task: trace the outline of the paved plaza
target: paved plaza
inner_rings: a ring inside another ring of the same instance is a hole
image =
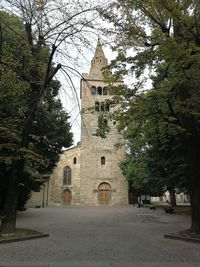
[[[138,208],[131,206],[119,206],[117,207],[76,207],[33,209],[20,213],[18,217],[18,227],[24,227],[41,231],[50,234],[50,238],[45,238],[0,245],[0,266],[45,266],[88,267],[134,267],[185,267],[200,266],[200,244],[196,244],[182,241],[164,239],[163,234],[173,232],[189,228],[190,222],[190,217],[188,216],[173,214],[164,214],[163,210],[150,210],[146,208]]]

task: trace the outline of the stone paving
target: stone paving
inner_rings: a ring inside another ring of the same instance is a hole
[[[24,227],[50,233],[50,237],[46,238],[19,242],[10,244],[0,244],[0,266],[30,266],[55,267],[59,266],[74,267],[134,267],[185,267],[200,266],[200,244],[196,244],[180,241],[164,239],[163,234],[183,230],[189,228],[190,220],[189,216],[173,214],[165,214],[163,210],[149,210],[145,208],[138,208],[131,206],[120,206],[116,207],[73,207],[33,209],[20,213],[18,217],[18,227]]]

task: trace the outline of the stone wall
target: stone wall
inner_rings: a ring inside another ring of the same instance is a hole
[[[81,147],[77,146],[76,147],[66,150],[60,157],[60,159],[50,179],[49,201],[50,206],[51,205],[62,205],[64,204],[63,199],[63,192],[67,189],[71,192],[72,196],[71,204],[74,205],[78,205],[80,202],[80,148]],[[71,174],[72,180],[71,185],[63,185],[63,174],[64,168],[68,165],[71,169]],[[76,164],[74,164],[74,158],[76,158]]]

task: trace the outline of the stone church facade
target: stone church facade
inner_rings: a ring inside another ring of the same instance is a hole
[[[105,56],[100,42],[98,41],[95,53],[91,62],[91,66],[89,74],[83,74],[81,81],[81,105],[83,110],[81,120],[81,141],[74,147],[67,149],[60,157],[60,159],[50,179],[48,189],[48,205],[111,205],[128,204],[128,184],[121,172],[119,165],[124,156],[125,151],[123,146],[120,148],[116,148],[116,143],[123,143],[123,139],[119,134],[111,121],[104,119],[103,123],[107,123],[110,128],[110,132],[108,133],[106,138],[102,138],[95,135],[98,125],[99,115],[105,116],[114,109],[109,104],[109,100],[112,96],[109,95],[102,75],[101,69],[107,65],[107,60]]]

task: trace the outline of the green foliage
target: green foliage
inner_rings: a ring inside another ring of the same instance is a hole
[[[108,120],[106,115],[101,115],[103,114],[99,115],[98,120],[98,127],[96,131],[95,135],[100,137],[104,139],[105,138],[107,137],[107,133],[109,132],[110,128],[108,125]]]
[[[67,113],[63,110],[60,101],[55,99],[51,99],[51,104],[47,101],[43,101],[43,102],[39,104],[33,128],[31,139],[30,147],[33,147],[35,152],[48,159],[48,166],[40,166],[39,172],[44,174],[47,173],[51,173],[55,165],[59,158],[59,155],[62,151],[62,147],[69,147],[72,143],[72,134],[70,131],[71,127],[68,121],[69,117]]]
[[[140,192],[144,192],[159,195],[166,190],[170,188],[175,188],[178,190],[185,190],[186,186],[186,174],[184,156],[179,134],[179,128],[170,123],[170,111],[167,107],[166,97],[162,96],[162,101],[157,101],[160,91],[152,90],[147,93],[138,95],[134,101],[130,105],[128,110],[124,113],[123,126],[126,120],[126,127],[124,131],[124,136],[126,140],[127,148],[128,153],[127,153],[126,158],[121,165],[123,171],[128,180],[132,182],[133,188]]]
[[[42,175],[51,173],[58,159],[63,147],[69,147],[72,143],[72,138],[71,127],[68,121],[69,117],[67,113],[63,110],[61,103],[58,99],[58,95],[60,84],[58,80],[52,80],[49,84],[45,95],[40,96],[41,87],[45,79],[49,53],[47,46],[35,47],[31,47],[26,39],[24,26],[18,19],[4,12],[0,12],[0,21],[2,33],[0,55],[0,139],[0,166],[1,170],[0,177],[0,208],[3,208],[10,174],[15,162],[24,162],[24,166],[21,175],[17,178],[19,197],[19,207],[21,208],[30,196],[31,190],[39,190],[40,186],[43,182]],[[24,134],[24,130],[27,123],[27,116],[30,116],[31,112],[35,112],[30,134],[28,135],[29,143],[26,147],[23,142]],[[36,102],[37,111],[33,110]],[[51,66],[52,72],[55,67]]]

